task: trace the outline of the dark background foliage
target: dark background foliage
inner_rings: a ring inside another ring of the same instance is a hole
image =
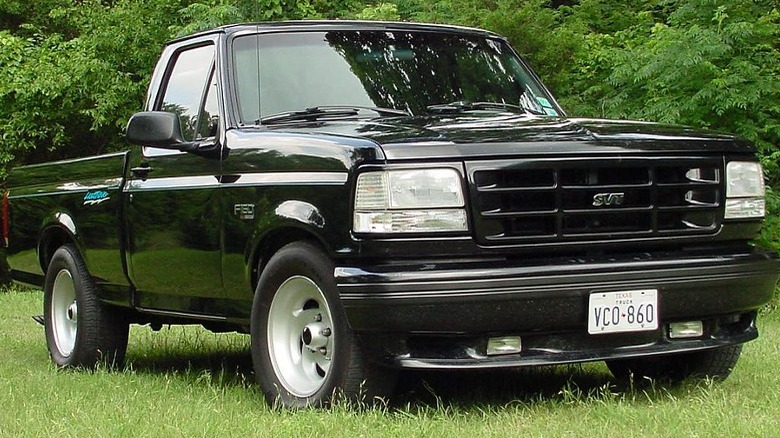
[[[35,0],[0,0],[0,179],[14,165],[68,157],[92,155],[125,148],[123,129],[129,116],[143,106],[148,81],[164,42],[174,37],[231,22],[320,18],[350,18],[436,22],[481,27],[506,35],[515,48],[528,59],[571,116],[626,118],[685,124],[737,133],[755,142],[767,174],[770,215],[761,237],[762,243],[780,250],[780,167],[780,0],[639,0],[632,2],[613,0],[399,0],[384,2],[353,0]]]

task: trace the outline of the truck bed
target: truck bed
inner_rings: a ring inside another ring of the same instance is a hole
[[[128,297],[129,284],[122,249],[124,245],[122,238],[122,192],[128,152],[121,152],[91,157],[18,167],[11,172],[7,184],[9,204],[10,233],[7,252],[13,280],[42,288],[45,274],[42,267],[60,242],[67,240],[74,241],[83,255],[90,273],[94,276],[96,283],[105,294]]]

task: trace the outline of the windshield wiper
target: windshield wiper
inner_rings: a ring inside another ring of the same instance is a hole
[[[327,106],[318,106],[306,108],[302,110],[286,111],[262,117],[257,121],[257,124],[268,124],[298,121],[312,121],[326,119],[336,119],[346,117],[356,116],[360,111],[365,110],[372,111],[384,116],[410,116],[407,111],[388,108],[356,106],[346,106],[331,105]]]
[[[430,112],[437,113],[459,113],[476,110],[502,110],[517,113],[528,113],[536,115],[545,115],[545,113],[534,109],[509,103],[499,102],[482,102],[456,101],[451,103],[430,105],[426,107]]]
[[[345,107],[332,108],[316,107],[310,107],[300,110],[286,111],[262,117],[258,120],[259,124],[270,124],[291,121],[314,121],[323,118],[336,118],[353,116],[358,114],[358,110],[353,108]]]
[[[384,116],[410,116],[409,112],[405,110],[401,110],[392,108],[378,107],[361,106],[351,105],[346,106],[332,105],[327,106],[319,106],[316,108],[325,109],[341,109],[346,108],[360,110],[372,111]]]

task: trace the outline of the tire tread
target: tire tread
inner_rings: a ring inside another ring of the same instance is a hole
[[[75,348],[68,357],[62,357],[50,337],[50,329],[47,327],[47,340],[52,358],[58,366],[92,368],[99,364],[112,368],[123,365],[128,341],[129,324],[124,316],[105,305],[98,298],[94,281],[76,247],[72,244],[65,244],[56,250],[47,271],[45,292],[46,296],[44,313],[49,312],[51,288],[55,276],[62,269],[70,270],[73,279],[78,303],[79,315]]]
[[[641,383],[647,379],[667,381],[678,383],[688,378],[711,379],[720,381],[726,379],[734,369],[741,354],[742,344],[733,345],[688,353],[642,358],[623,359],[607,361],[606,363],[613,375],[619,379],[629,379],[636,383]]]
[[[253,305],[252,320],[252,355],[258,382],[269,404],[290,408],[309,407],[326,407],[341,401],[361,405],[372,404],[392,393],[395,381],[395,370],[385,369],[371,363],[361,347],[360,340],[350,329],[336,290],[335,280],[333,276],[333,264],[323,250],[314,243],[306,241],[297,241],[284,246],[275,253],[261,273]],[[277,381],[267,356],[266,339],[264,335],[268,306],[275,290],[263,290],[264,285],[273,285],[292,275],[301,275],[301,273],[308,275],[320,286],[330,302],[332,317],[341,321],[343,329],[339,332],[339,342],[349,346],[342,363],[338,364],[334,362],[330,369],[336,374],[329,377],[325,386],[312,396],[300,398],[286,392]]]

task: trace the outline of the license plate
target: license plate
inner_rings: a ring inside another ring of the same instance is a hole
[[[657,293],[655,289],[592,293],[589,297],[588,314],[588,334],[598,334],[628,332],[654,330],[658,328],[658,314]]]

